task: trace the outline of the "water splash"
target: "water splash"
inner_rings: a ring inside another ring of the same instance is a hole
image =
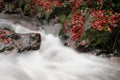
[[[11,54],[7,55],[3,54],[0,54],[0,80],[119,80],[120,73],[120,69],[118,65],[105,59],[100,58],[89,54],[85,54],[79,53],[72,49],[73,48],[65,47],[63,46],[59,38],[51,34],[46,34],[43,29],[43,31],[41,30],[37,31],[33,31],[25,28],[20,25],[15,25],[11,23],[8,24],[18,33],[27,33],[31,32],[40,33],[42,38],[42,42],[40,50],[36,51],[27,52],[23,54]]]

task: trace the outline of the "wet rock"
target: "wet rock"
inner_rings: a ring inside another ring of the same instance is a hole
[[[12,30],[7,28],[4,28],[0,27],[0,52],[7,52],[5,53],[9,52],[8,53],[20,52],[32,50],[36,50],[40,48],[41,38],[40,34],[38,33],[34,33],[20,34],[16,33]]]
[[[17,48],[18,50],[18,52],[22,52],[26,50],[35,50],[39,49],[40,45],[40,34],[34,33],[30,33],[28,34],[19,34],[15,35],[19,38],[17,40],[13,40],[13,42]]]
[[[116,62],[120,63],[120,56],[115,56],[117,57],[111,57],[110,59],[114,60],[112,61],[118,61]]]
[[[54,36],[58,36],[61,29],[62,28],[62,24],[59,23],[52,25],[53,24],[49,25],[44,25],[40,27],[47,33],[45,34],[53,34]]]
[[[18,24],[24,27],[35,31],[39,30],[39,26],[43,25],[41,24],[43,23],[38,20],[34,18],[31,18],[27,16],[25,16],[22,18],[21,19],[20,15],[16,14],[0,14],[0,18],[1,20],[0,21],[5,20],[14,24]]]

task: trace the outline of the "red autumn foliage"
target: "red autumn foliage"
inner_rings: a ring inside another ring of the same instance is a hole
[[[5,37],[11,34],[9,31],[5,30],[0,30],[0,42],[7,44],[11,42],[13,40],[9,37]]]
[[[29,4],[31,4],[30,8],[31,6],[30,13],[33,17],[36,13],[35,8],[36,7],[40,6],[42,11],[45,11],[46,10],[49,14],[50,10],[51,9],[55,7],[59,7],[62,6],[61,0],[32,0],[32,3]]]
[[[83,32],[83,28],[84,22],[85,21],[83,17],[80,12],[76,12],[78,13],[73,13],[70,18],[71,22],[70,20],[71,24],[71,28],[68,28],[68,22],[66,21],[65,20],[63,24],[64,26],[64,32],[68,33],[70,36],[71,40],[76,41],[78,41],[81,37]]]
[[[43,10],[48,10],[53,7],[60,7],[62,5],[60,0],[32,0],[33,4],[36,6],[41,6]]]
[[[94,10],[96,11],[92,11],[91,14],[93,18],[94,19],[90,21],[91,27],[93,29],[97,29],[101,31],[105,29],[107,26],[108,31],[111,32],[111,30],[112,32],[111,27],[115,27],[117,23],[120,19],[120,14],[117,14],[116,12],[116,14],[111,11],[105,12],[107,11],[101,10]]]
[[[73,41],[78,41],[81,37],[83,32],[83,28],[84,22],[85,21],[82,15],[80,14],[82,13],[76,13],[72,15],[71,16],[71,24],[72,26],[69,31],[70,36]]]
[[[82,5],[83,0],[72,0],[72,5],[73,3],[72,8],[73,13],[75,11],[77,11],[77,8],[80,7],[81,3]]]

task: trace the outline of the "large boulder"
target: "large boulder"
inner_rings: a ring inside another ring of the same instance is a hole
[[[36,50],[40,48],[41,38],[40,34],[38,33],[30,33],[22,34],[14,33],[16,32],[8,28],[0,27],[0,52],[12,53],[16,52],[14,53],[19,52],[21,52],[31,50]]]

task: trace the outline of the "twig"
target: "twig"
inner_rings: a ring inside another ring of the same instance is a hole
[[[100,11],[102,9],[103,5],[106,0],[103,0],[101,6],[100,7]]]
[[[0,13],[2,14],[6,13],[9,9],[9,6],[12,4],[6,4],[5,6],[5,10]]]
[[[119,32],[118,32],[114,42],[113,47],[112,46],[113,52],[115,50],[115,46],[119,35],[120,33],[120,29]]]

